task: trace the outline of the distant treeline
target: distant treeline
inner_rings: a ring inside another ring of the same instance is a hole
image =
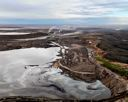
[[[128,31],[115,31],[117,32],[105,33],[102,38],[101,43],[100,42],[97,46],[102,49],[106,51],[107,53],[107,55],[105,57],[109,59],[122,62],[127,63],[128,63]]]

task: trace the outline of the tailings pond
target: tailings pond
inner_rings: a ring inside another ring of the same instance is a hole
[[[84,81],[79,80],[75,80],[67,75],[66,74],[62,74],[62,70],[60,69],[54,68],[51,66],[52,64],[51,62],[55,61],[57,59],[62,58],[57,56],[59,54],[60,48],[58,47],[53,47],[49,48],[32,48],[20,49],[4,51],[0,51],[0,97],[7,96],[41,96],[48,97],[54,99],[63,98],[82,99],[86,99],[88,100],[93,99],[98,100],[108,98],[112,95],[109,89],[98,80],[97,81],[92,83],[88,83]]]

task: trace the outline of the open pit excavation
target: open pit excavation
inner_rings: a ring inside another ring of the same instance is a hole
[[[128,0],[0,0],[0,102],[128,102]]]
[[[110,90],[98,80],[94,82],[89,83],[81,80],[75,80],[65,74],[62,74],[62,70],[58,68],[54,68],[50,62],[57,61],[55,60],[60,59],[62,58],[57,56],[59,51],[60,51],[60,47],[52,47],[47,49],[43,48],[31,48],[15,50],[3,51],[0,52],[0,56],[3,58],[0,61],[0,79],[0,96],[42,96],[54,99],[78,99],[95,100],[99,100],[108,98],[112,95],[111,94]]]
[[[63,31],[58,29],[52,32],[46,33],[50,31],[46,28],[43,32],[43,29],[15,29],[17,33],[20,30],[20,32],[29,32],[29,34],[9,35],[0,35],[0,94],[0,99],[2,100],[14,97],[17,98],[19,97],[24,98],[30,97],[34,100],[35,99],[41,98],[41,100],[45,99],[47,100],[52,99],[56,99],[65,100],[63,99],[72,100],[78,100],[99,101],[112,99],[116,100],[119,99],[118,95],[125,93],[125,91],[127,95],[127,80],[116,73],[115,73],[108,69],[104,66],[102,66],[102,63],[98,62],[96,58],[96,54],[100,52],[97,46],[102,39],[102,33],[82,33],[82,31],[76,32],[75,30],[71,31]],[[7,33],[11,31],[3,31]],[[117,97],[117,99],[114,98]]]

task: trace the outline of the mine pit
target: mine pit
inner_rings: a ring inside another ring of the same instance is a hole
[[[103,85],[101,81],[97,80],[93,82],[88,82],[81,80],[77,80],[72,77],[68,76],[64,73],[62,75],[63,70],[60,69],[62,68],[56,68],[52,65],[51,61],[52,62],[63,58],[59,56],[57,56],[59,53],[61,49],[60,47],[51,47],[49,48],[35,48],[17,49],[5,51],[0,51],[0,55],[2,58],[0,61],[0,75],[1,77],[0,82],[1,80],[0,87],[0,96],[50,96],[47,98],[51,98],[55,99],[60,98],[64,98],[73,99],[73,98],[77,99],[98,100],[108,98],[112,95],[109,89],[104,85]]]
[[[11,39],[5,35],[1,35],[2,39],[0,45],[0,58],[1,56],[0,63],[0,97],[23,97],[30,96],[34,99],[39,99],[36,97],[42,97],[48,99],[57,99],[64,100],[62,99],[75,100],[85,100],[104,101],[111,100],[115,99],[115,97],[119,98],[120,94],[127,94],[127,81],[123,78],[117,74],[106,68],[102,66],[96,61],[95,56],[95,51],[94,44],[96,47],[96,41],[94,38],[84,38],[79,35],[73,36],[68,37],[67,35],[61,36],[58,35],[53,37],[53,36],[43,33],[39,33],[39,36],[35,37],[31,34],[25,38],[24,39],[25,35],[20,35],[21,37],[14,35]],[[93,43],[88,43],[91,41]],[[87,41],[84,39],[88,39]],[[95,40],[89,40],[93,39]]]

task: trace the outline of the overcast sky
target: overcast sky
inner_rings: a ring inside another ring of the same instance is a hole
[[[76,23],[83,24],[128,24],[128,0],[0,0],[0,24],[78,24]]]

